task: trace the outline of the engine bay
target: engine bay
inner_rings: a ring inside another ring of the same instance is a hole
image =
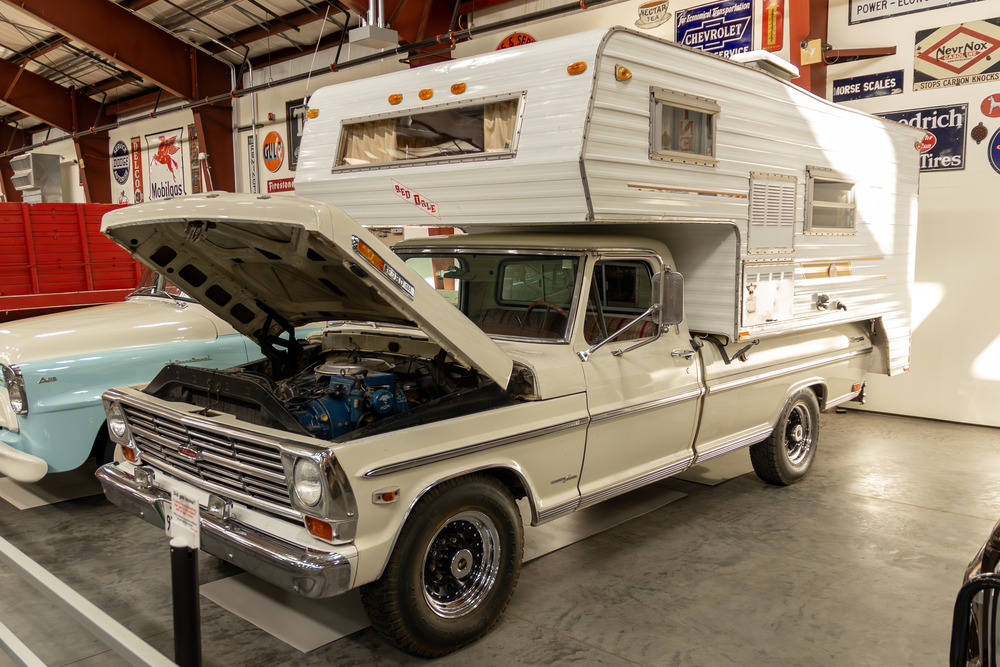
[[[204,415],[225,413],[252,424],[304,434],[326,441],[342,441],[511,404],[519,392],[499,387],[492,381],[450,359],[443,349],[425,339],[367,334],[354,335],[328,331],[300,346],[295,369],[266,359],[226,370],[214,370],[172,365],[165,367],[143,391],[162,399],[200,406]]]

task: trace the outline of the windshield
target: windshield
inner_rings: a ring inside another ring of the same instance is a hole
[[[162,276],[146,266],[143,270],[138,286],[129,296],[154,296],[168,298],[180,299],[188,301],[195,301],[176,286],[169,282]]]
[[[444,253],[412,255],[405,258],[407,265],[414,269],[421,277],[488,334],[509,337],[566,340],[571,307],[579,276],[580,258],[576,256]]]

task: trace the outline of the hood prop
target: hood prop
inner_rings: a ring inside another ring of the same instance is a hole
[[[268,316],[261,329],[255,332],[255,338],[261,350],[272,366],[272,373],[276,380],[284,379],[297,373],[301,351],[296,339],[294,327],[287,321],[261,301],[256,300],[255,305]],[[270,333],[276,323],[283,330],[277,335]]]

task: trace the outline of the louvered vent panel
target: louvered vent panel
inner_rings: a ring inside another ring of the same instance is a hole
[[[748,245],[749,252],[792,252],[795,223],[797,181],[794,177],[754,174],[751,179],[750,208],[750,225]]]

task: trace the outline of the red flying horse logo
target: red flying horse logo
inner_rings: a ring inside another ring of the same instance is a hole
[[[152,168],[153,163],[158,163],[167,167],[171,174],[175,183],[178,180],[174,169],[179,166],[173,155],[181,150],[178,146],[174,145],[177,139],[177,135],[166,137],[161,135],[159,138],[159,145],[157,150],[152,156],[150,163],[150,167]]]

